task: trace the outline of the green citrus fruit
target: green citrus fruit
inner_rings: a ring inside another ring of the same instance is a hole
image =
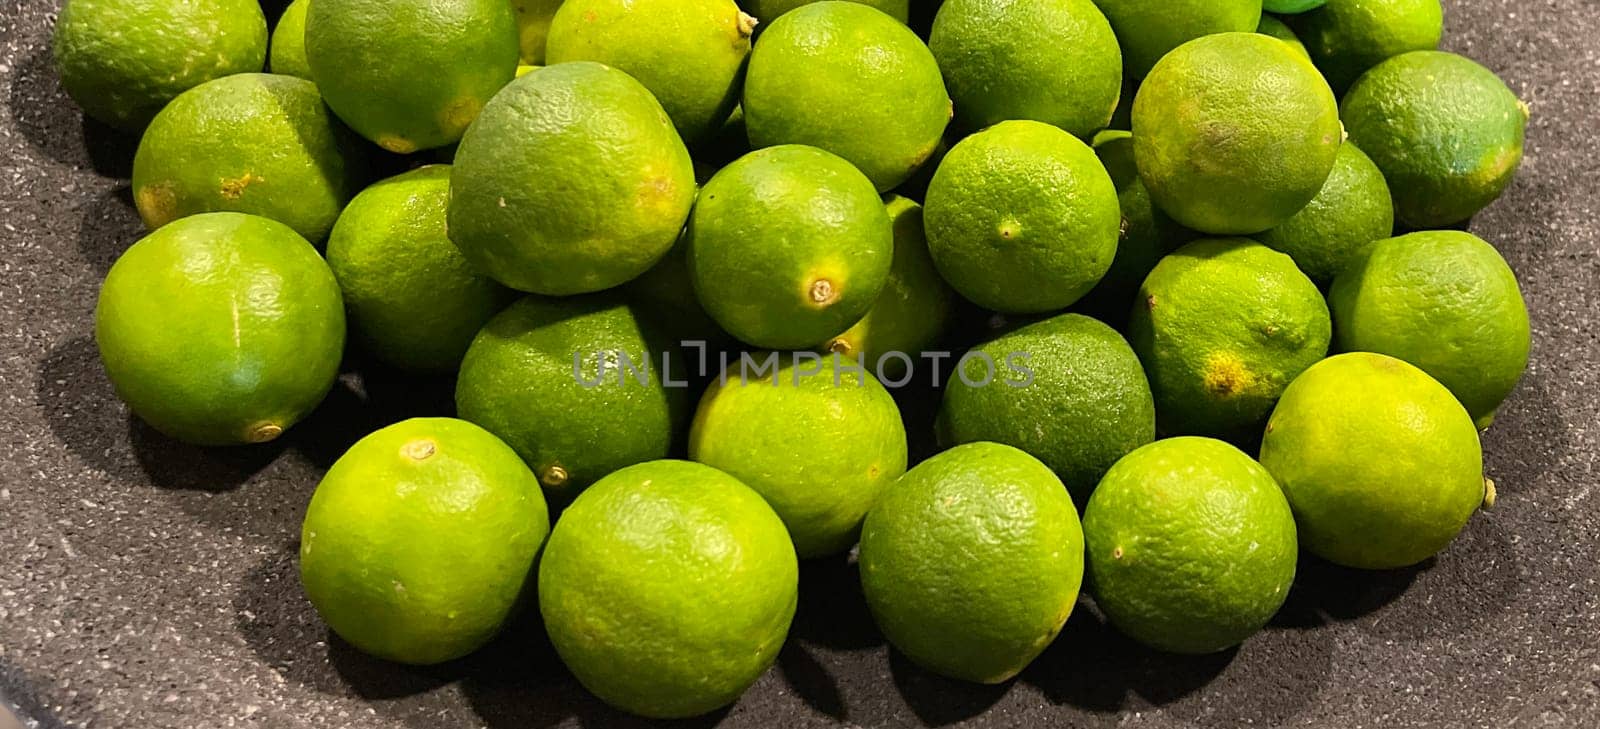
[[[1316,64],[1336,90],[1343,92],[1366,71],[1389,58],[1411,51],[1437,49],[1442,36],[1443,20],[1440,0],[1327,0],[1326,4],[1295,19],[1299,34]]]
[[[1122,46],[1124,68],[1135,78],[1145,77],[1162,57],[1186,42],[1208,35],[1232,32],[1251,32],[1258,26],[1261,15],[1261,0],[1094,0],[1110,22]]]
[[[1263,0],[1263,10],[1268,12],[1289,15],[1303,13],[1322,6],[1330,0]]]
[[[1165,651],[1196,654],[1220,651],[1238,644],[1265,626],[1287,598],[1296,571],[1297,549],[1295,519],[1281,490],[1265,468],[1230,444],[1206,438],[1180,437],[1150,443],[1120,459],[1099,483],[1084,512],[1083,524],[1089,584],[1097,605],[1118,629],[1146,645]]]
[[[1287,24],[1275,17],[1263,14],[1260,22],[1256,30],[1257,33],[1267,35],[1284,41],[1309,58],[1309,53],[1298,37]]]
[[[617,708],[652,718],[680,718],[705,714],[735,701],[774,661],[784,642],[797,605],[798,563],[783,523],[759,495],[731,476],[704,465],[679,461],[656,461],[625,468],[602,479],[573,503],[558,520],[540,563],[538,593],[545,626],[560,657],[586,688]]]
[[[763,23],[770,23],[782,15],[796,8],[819,1],[820,0],[740,0],[740,5]],[[902,23],[908,22],[912,0],[850,0],[850,1],[873,7],[889,15]]]
[[[1024,4],[1007,0],[949,0],[940,6],[929,44],[940,65],[962,127],[979,130],[1005,120],[1028,119],[1049,123],[1085,139],[1108,124],[1122,89],[1121,52],[1109,23],[1091,0],[1044,0]]]
[[[512,288],[547,295],[566,295],[610,289],[643,274],[670,250],[689,214],[696,192],[690,155],[661,107],[647,89],[625,73],[594,62],[576,62],[547,67],[516,80],[494,99],[462,141],[454,162],[449,227],[452,239],[477,267]]]
[[[342,214],[329,239],[326,258],[343,291],[353,333],[376,358],[401,369],[434,372],[455,371],[475,335],[490,318],[512,300],[508,290],[474,270],[446,235],[445,220],[449,194],[449,167],[434,164],[379,182],[356,196]]]
[[[459,419],[410,419],[363,437],[334,463],[314,492],[303,523],[300,550],[300,574],[307,596],[334,632],[363,652],[385,659],[412,664],[436,664],[463,656],[486,644],[517,611],[531,586],[536,556],[550,529],[547,507],[535,476],[509,447],[484,429]]]
[[[815,146],[841,156],[859,168],[883,192],[908,179],[935,151],[953,110],[936,61],[921,39],[902,23],[867,5],[832,0],[812,3],[780,16],[768,26],[751,54],[743,99],[745,122],[752,145],[757,148],[791,144]]]
[[[786,144],[756,151],[723,168],[705,185],[690,221],[688,257],[695,290],[709,313],[728,333],[754,346],[778,349],[806,349],[846,330],[868,312],[888,281],[893,255],[893,229],[887,213],[870,180],[843,159],[817,148]]]
[[[272,73],[312,79],[309,63],[306,58],[305,39],[306,21],[310,0],[295,0],[285,8],[271,36],[269,66]]]
[[[1501,402],[1512,392],[1527,365],[1531,346],[1529,317],[1514,273],[1493,246],[1466,232],[1432,230],[1380,241],[1336,279],[1329,295],[1339,347],[1343,350],[1377,352],[1414,364],[1451,390],[1483,428],[1488,426]]]
[[[563,0],[511,0],[519,33],[520,60],[523,65],[541,66],[546,64],[546,45],[552,19],[563,3]]]
[[[95,334],[103,363],[118,394],[140,418],[170,437],[201,446],[270,442],[313,410],[334,384],[343,351],[345,323],[338,284],[314,248],[288,227],[264,218],[235,213],[197,215],[161,228],[127,249],[109,271],[96,307]]]
[[[1285,392],[1268,422],[1260,459],[1281,486],[1295,514],[1303,547],[1336,564],[1367,569],[1390,569],[1412,565],[1434,555],[1449,544],[1490,492],[1483,476],[1480,443],[1471,417],[1449,391],[1422,371],[1396,358],[1370,353],[1348,353],[1329,358],[1309,368]]]
[[[238,74],[202,84],[180,95],[149,123],[134,158],[132,183],[136,205],[146,225],[153,230],[182,217],[207,212],[229,211],[254,214],[280,221],[314,243],[325,240],[344,205],[359,190],[368,164],[360,142],[327,111],[314,83],[300,78],[265,74]]]
[[[852,358],[862,358],[876,369],[880,363],[891,376],[900,376],[911,365],[897,356],[885,356],[896,352],[906,354],[913,360],[939,341],[950,322],[954,307],[954,294],[940,276],[928,252],[923,220],[923,207],[912,200],[898,195],[888,195],[886,199],[886,208],[892,222],[894,233],[893,260],[887,284],[865,316],[847,331],[828,340],[822,349]]]
[[[961,140],[944,158],[928,187],[925,217],[930,253],[940,272],[956,291],[979,306],[1007,313],[1033,313],[1064,309],[1089,291],[1105,275],[1115,255],[1120,224],[1116,188],[1088,145],[1056,127],[1033,121],[1007,121]]]
[[[1361,147],[1384,174],[1393,193],[1397,219],[1415,228],[1441,227],[1463,222],[1499,197],[1515,175],[1522,158],[1528,109],[1494,72],[1462,56],[1436,51],[1420,51],[1397,56],[1370,70],[1345,96],[1341,111],[1352,142]]]
[[[358,133],[389,151],[402,155],[456,143],[491,98],[514,77],[519,55],[516,19],[508,0],[317,0],[307,14],[306,54],[315,79],[330,107]]]
[[[890,642],[913,661],[934,672],[969,681],[998,684],[1018,674],[1053,641],[1075,606],[1083,574],[1083,537],[1073,500],[1044,463],[1013,447],[992,443],[970,443],[931,457],[890,486],[868,515],[862,533],[859,560],[863,590],[874,619]]]
[[[1352,143],[1346,142],[1340,148],[1333,170],[1319,193],[1301,210],[1279,225],[1253,237],[1268,246],[1291,256],[1302,271],[1314,281],[1325,284],[1356,259],[1374,242],[1392,235],[1394,226],[1394,209],[1389,190],[1382,173],[1366,154]]]
[[[1337,103],[1329,88],[1307,58],[1283,42],[1257,33],[1224,33],[1189,42],[1162,59],[1141,85],[1133,109],[1133,131],[1140,174],[1154,201],[1178,222],[1201,232],[1219,235],[1254,234],[1278,225],[1305,206],[1322,187],[1332,168],[1342,140]]]

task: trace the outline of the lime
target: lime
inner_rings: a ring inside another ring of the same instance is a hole
[[[1389,190],[1382,173],[1366,154],[1352,143],[1346,142],[1340,148],[1333,170],[1319,193],[1301,210],[1279,225],[1254,237],[1273,249],[1290,255],[1301,270],[1314,281],[1325,284],[1362,254],[1374,242],[1392,235],[1394,226],[1394,210]]]
[[[1124,68],[1135,78],[1145,77],[1162,57],[1186,42],[1208,35],[1231,32],[1251,32],[1258,26],[1261,15],[1262,0],[1094,0],[1110,22],[1122,46]]]
[[[510,0],[515,14],[519,34],[520,60],[522,64],[536,66],[545,65],[547,39],[552,19],[563,3],[563,0]]]
[[[784,14],[796,8],[819,1],[820,0],[740,0],[740,4],[751,14],[764,23],[769,23]],[[891,16],[903,23],[908,22],[912,0],[849,0],[873,7]]]
[[[907,360],[891,353],[901,353],[914,360],[939,341],[951,321],[954,305],[954,294],[938,273],[928,252],[921,205],[900,195],[888,195],[886,205],[894,230],[893,258],[888,282],[866,315],[848,330],[828,340],[823,349],[853,359],[859,358],[892,377],[900,377],[912,366]]]
[[[1326,4],[1295,19],[1301,37],[1316,64],[1334,88],[1342,93],[1367,70],[1389,58],[1411,51],[1437,49],[1442,36],[1443,20],[1440,0],[1327,0]]]
[[[1302,13],[1320,7],[1330,0],[1263,0],[1263,10],[1268,12],[1287,15]]]
[[[1275,17],[1264,14],[1256,30],[1257,33],[1274,37],[1289,44],[1298,51],[1309,57],[1309,53],[1298,37],[1287,24]]]
[[[269,68],[274,73],[312,80],[309,63],[306,57],[305,38],[306,21],[310,0],[294,0],[284,10],[272,32],[270,45]]]

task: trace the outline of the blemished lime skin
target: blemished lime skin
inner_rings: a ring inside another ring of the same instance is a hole
[[[1529,316],[1514,273],[1493,246],[1472,234],[1455,231],[1425,231],[1380,241],[1335,281],[1329,295],[1340,350],[1376,352],[1399,358],[1422,369],[1454,393],[1481,428],[1491,424],[1496,410],[1515,387],[1527,365],[1531,346]]]
[[[338,220],[328,242],[326,258],[342,289],[353,334],[368,351],[387,364],[412,372],[453,372],[481,327],[515,298],[511,292],[475,270],[447,237],[445,224],[449,193],[449,166],[433,164],[374,184],[354,198]]]
[[[313,243],[324,242],[344,205],[360,189],[368,173],[368,159],[361,142],[328,111],[312,81],[288,76],[252,73],[235,75],[202,84],[182,94],[156,116],[144,133],[133,163],[132,184],[136,206],[146,226],[153,230],[180,218],[201,213],[228,211],[260,215],[286,224]]]
[[[1440,0],[1328,0],[1323,6],[1292,19],[1301,38],[1314,61],[1336,91],[1342,94],[1366,71],[1387,59],[1407,52],[1437,49],[1443,33],[1443,14]]]
[[[468,422],[446,418],[416,419],[388,426],[360,440],[335,462],[312,495],[301,532],[300,574],[307,596],[333,631],[361,651],[387,660],[420,665],[436,664],[467,655],[487,643],[517,612],[533,585],[535,559],[550,529],[548,509],[536,478],[513,450],[487,431]]]
[[[475,266],[511,288],[545,295],[562,296],[610,289],[645,273],[672,248],[694,203],[696,188],[690,155],[663,109],[645,87],[624,72],[594,62],[574,62],[545,67],[515,80],[492,100],[461,142],[454,161],[449,218],[450,237]]]
[[[95,317],[95,339],[114,389],[136,415],[167,436],[196,445],[217,446],[270,442],[311,412],[334,384],[344,347],[345,317],[338,284],[314,248],[290,228],[267,219],[233,212],[192,216],[158,230],[131,246],[113,265],[100,292]]]
[[[819,1],[820,0],[740,0],[740,5],[763,23],[770,23],[782,15],[796,8]],[[910,14],[910,6],[913,0],[850,0],[878,9],[903,23],[908,22]]]
[[[648,88],[662,105],[682,137],[692,146],[708,140],[728,119],[740,97],[745,63],[756,20],[742,13],[734,0],[566,0],[550,24],[546,57],[549,64],[576,61],[598,61],[628,73]]]
[[[62,86],[89,117],[126,132],[140,132],[169,102],[183,92],[208,81],[233,74],[261,72],[267,56],[269,30],[257,0],[198,0],[180,3],[169,0],[68,0],[63,6],[55,26],[52,49]]]
[[[1392,236],[1394,228],[1394,208],[1388,186],[1381,171],[1358,147],[1348,141],[1341,146],[1333,169],[1320,192],[1305,207],[1281,224],[1253,237],[1267,246],[1291,256],[1300,269],[1316,283],[1326,284],[1366,251],[1374,242]]]
[[[1281,20],[1270,15],[1263,14],[1260,23],[1256,29],[1257,33],[1276,38],[1287,43],[1300,52],[1309,57],[1309,53],[1298,37],[1290,27]]]
[[[1036,121],[1007,121],[973,135],[955,145],[941,163],[927,189],[925,217],[930,253],[939,271],[956,291],[977,305],[1004,313],[1040,313],[1064,309],[1083,296],[1105,275],[1115,256],[1121,221],[1116,188],[1089,145],[1058,128]]]
[[[392,153],[403,154],[443,147],[458,141],[492,96],[513,79],[520,58],[517,23],[510,2],[498,0],[316,0],[307,14],[306,53],[313,75],[329,106],[358,133]]]
[[[871,181],[842,158],[814,147],[786,145],[758,150],[725,167],[706,184],[691,217],[688,232],[688,260],[694,287],[707,311],[726,331],[752,346],[775,349],[805,349],[848,329],[869,311],[889,280],[894,244],[892,223]]]
[[[1083,576],[1083,536],[1073,501],[1054,474],[1042,462],[1015,448],[993,443],[970,443],[925,460],[890,486],[868,515],[862,533],[859,560],[863,590],[872,615],[890,643],[916,663],[936,673],[969,681],[996,685],[1018,674],[1054,640],[1076,603]]]
[[[1298,549],[1294,517],[1280,488],[1265,468],[1230,444],[1208,438],[1180,437],[1154,442],[1130,453],[1110,469],[1093,493],[1083,516],[1088,585],[1098,607],[1120,631],[1158,650],[1189,654],[1212,653],[1237,645],[1264,627],[1286,600],[1295,575]]]
[[[1332,169],[1343,138],[1336,99],[1311,62],[1291,46],[1258,33],[1225,33],[1192,40],[1163,58],[1141,85],[1134,104],[1132,122],[1139,172],[1155,203],[1184,226],[1213,235],[1253,234],[1277,226],[1305,206],[1320,190]]]
[[[1465,57],[1440,51],[1420,51],[1397,56],[1374,67],[1346,94],[1341,109],[1350,140],[1360,146],[1384,174],[1394,197],[1397,219],[1413,228],[1441,228],[1465,221],[1499,197],[1513,179],[1522,159],[1528,107],[1490,70]]]
[[[1091,0],[1045,0],[1020,4],[1009,0],[949,0],[941,5],[929,41],[955,105],[958,125],[975,131],[1005,120],[1027,119],[1049,123],[1085,139],[1108,125],[1122,90],[1121,52],[1109,23]]]
[[[283,11],[271,36],[269,59],[269,69],[272,73],[292,76],[312,80],[309,62],[306,57],[305,40],[306,21],[310,0],[295,0]]]
[[[921,205],[901,195],[890,195],[885,198],[894,233],[893,259],[888,282],[866,315],[848,330],[828,340],[822,349],[851,358],[861,357],[873,367],[889,352],[905,353],[914,360],[940,340],[950,323],[954,312],[955,294],[940,276],[928,252]],[[885,360],[885,372],[897,378],[907,367],[897,356]]]
[[[910,177],[933,154],[952,116],[952,105],[933,54],[908,27],[880,11],[859,3],[830,0],[805,5],[770,22],[750,55],[742,105],[749,139],[755,148],[795,144],[815,146],[841,156],[864,172],[880,192],[891,190]]]
[[[524,65],[541,66],[546,64],[546,48],[550,25],[555,14],[563,4],[563,0],[510,0],[516,17],[519,37],[520,63]]]
[[[987,440],[1017,447],[1040,459],[1054,471],[1080,503],[1086,500],[1097,482],[1118,459],[1155,438],[1156,413],[1150,387],[1137,356],[1122,336],[1105,324],[1083,315],[1066,314],[1022,327],[976,347],[972,352],[995,362],[996,374],[984,385],[987,363],[976,357],[965,362],[966,377],[952,376],[947,384],[938,421],[938,437],[943,446]]]
[[[1141,78],[1148,74],[1160,59],[1179,46],[1191,40],[1212,34],[1254,31],[1260,22],[1262,0],[1094,0],[1111,24],[1122,46],[1124,67],[1134,78]]]
[[[560,516],[541,560],[537,590],[545,627],[561,659],[585,687],[612,706],[650,718],[681,718],[705,714],[733,702],[773,663],[786,638],[797,605],[798,561],[782,521],[758,494],[733,477],[705,465],[679,461],[656,461],[625,468],[599,481]]]
[[[1447,547],[1487,496],[1480,443],[1472,419],[1451,393],[1421,370],[1398,359],[1374,353],[1348,353],[1331,357],[1309,368],[1285,392],[1269,420],[1261,450],[1261,462],[1280,484],[1295,514],[1303,548],[1339,565],[1368,569],[1391,569],[1417,564]]]

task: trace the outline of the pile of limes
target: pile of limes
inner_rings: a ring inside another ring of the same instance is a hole
[[[1383,570],[1414,564],[1444,549],[1475,511],[1494,502],[1478,439],[1527,366],[1531,332],[1516,278],[1492,245],[1458,229],[1506,188],[1520,163],[1528,109],[1489,69],[1437,48],[1443,24],[1438,0],[879,0],[295,0],[271,34],[257,0],[68,0],[54,47],[64,85],[92,118],[143,136],[133,168],[134,201],[151,231],[111,268],[99,300],[95,333],[110,379],[134,413],[173,438],[214,447],[271,441],[310,413],[333,385],[349,338],[386,367],[455,375],[458,419],[410,419],[366,436],[331,468],[309,502],[299,556],[306,593],[334,631],[361,650],[408,664],[442,662],[477,650],[530,602],[576,678],[608,703],[653,718],[697,715],[731,703],[775,660],[796,610],[799,560],[857,551],[865,598],[888,641],[927,669],[982,683],[1010,679],[1054,641],[1085,587],[1109,621],[1139,641],[1172,652],[1222,651],[1262,628],[1291,591],[1300,548],[1342,565]],[[937,423],[902,417],[933,390],[892,391],[912,381],[943,391]],[[908,456],[908,423],[946,448],[918,464]]]

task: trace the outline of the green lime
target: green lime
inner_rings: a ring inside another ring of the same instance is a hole
[[[1263,0],[1263,10],[1268,12],[1287,15],[1303,13],[1322,6],[1331,0]]]
[[[911,29],[880,11],[858,3],[833,0],[811,3],[781,16],[768,26],[751,54],[742,105],[750,141],[755,148],[792,144],[811,145],[836,154],[858,167],[883,192],[908,179],[934,152],[953,112],[936,59]]]
[[[868,515],[863,528],[859,558],[863,590],[874,619],[889,641],[911,660],[932,671],[963,680],[995,684],[1017,675],[1054,640],[1075,606],[1083,575],[1083,538],[1076,509],[1061,483],[1042,462],[1015,448],[993,443],[971,443],[940,453],[912,469],[889,487]]]
[[[1444,227],[1465,221],[1500,196],[1515,175],[1522,158],[1528,107],[1490,70],[1462,56],[1438,51],[1420,51],[1397,56],[1370,70],[1345,96],[1341,111],[1352,142],[1361,147],[1384,174],[1393,193],[1397,219],[1414,228]]]
[[[95,335],[103,363],[117,393],[141,419],[168,436],[197,445],[230,445],[272,441],[312,411],[334,384],[343,352],[345,323],[338,284],[314,248],[288,227],[264,218],[235,213],[215,213],[189,217],[157,230],[127,249],[109,271],[100,293],[95,315]]]
[[[538,595],[545,626],[560,657],[583,685],[612,706],[651,718],[683,718],[707,713],[733,702],[773,663],[783,645],[797,605],[798,563],[782,521],[759,495],[733,477],[705,465],[678,461],[655,461],[621,469],[598,482],[563,512],[552,533],[539,568]]]
[[[1309,57],[1309,53],[1298,37],[1287,24],[1275,17],[1264,14],[1256,30],[1257,33],[1270,36],[1286,42],[1298,51]]]
[[[1333,356],[1307,369],[1284,393],[1267,425],[1259,459],[1281,486],[1295,514],[1303,547],[1336,564],[1367,569],[1391,569],[1415,564],[1444,549],[1493,490],[1483,477],[1480,442],[1471,418],[1449,390],[1412,365],[1385,355],[1358,352]]]
[[[1299,33],[1314,61],[1333,87],[1341,92],[1350,87],[1364,72],[1389,58],[1411,51],[1436,49],[1440,43],[1443,27],[1441,0],[1327,0],[1325,5],[1295,19]]]
[[[887,284],[865,316],[847,331],[828,340],[822,349],[852,358],[862,358],[876,369],[880,362],[891,376],[898,377],[912,366],[905,360],[889,353],[903,353],[913,360],[940,340],[951,320],[954,308],[954,294],[937,271],[929,254],[923,222],[923,207],[912,200],[898,195],[888,195],[885,204],[894,229],[893,260]]]
[[[1139,172],[1155,203],[1181,224],[1205,233],[1220,235],[1253,234],[1277,226],[1305,206],[1319,191],[1332,170],[1342,139],[1337,103],[1326,83],[1305,56],[1283,42],[1257,33],[1223,33],[1188,42],[1161,60],[1141,85],[1133,109],[1133,128]]]
[[[1056,127],[1033,121],[1005,121],[957,143],[941,163],[928,188],[925,216],[930,252],[941,274],[960,295],[983,307],[1006,313],[1035,313],[1064,309],[1089,291],[1105,275],[1115,255],[1121,222],[1115,186],[1089,146]]]
[[[1195,654],[1217,652],[1238,644],[1265,626],[1286,600],[1295,575],[1298,550],[1294,517],[1281,490],[1266,469],[1233,446],[1210,438],[1180,437],[1150,443],[1120,459],[1099,483],[1085,510],[1083,521],[1089,585],[1097,605],[1115,627],[1142,643],[1163,651]]]
[[[410,419],[363,437],[334,463],[313,493],[301,531],[300,572],[306,595],[332,630],[359,650],[381,658],[411,664],[436,664],[467,655],[487,643],[516,612],[531,585],[536,556],[550,530],[548,511],[535,476],[510,448],[484,429],[459,419]]]
[[[1379,241],[1335,281],[1329,295],[1339,347],[1344,350],[1382,353],[1415,365],[1447,387],[1481,426],[1487,428],[1501,402],[1512,392],[1528,363],[1531,343],[1528,313],[1513,272],[1493,246],[1472,234],[1454,231],[1429,231]]]
[[[519,32],[520,62],[526,65],[541,66],[546,64],[546,46],[550,26],[554,16],[563,3],[563,0],[511,0]]]
[[[696,192],[690,155],[661,107],[647,89],[625,73],[594,62],[576,62],[547,67],[517,79],[493,99],[463,139],[454,162],[449,227],[452,239],[478,268],[512,288],[547,295],[567,295],[611,289],[644,273],[669,251],[688,217]]]
[[[294,0],[284,10],[271,36],[269,66],[271,73],[294,76],[308,80],[312,79],[309,63],[306,57],[305,38],[306,21],[310,0]]]
[[[740,0],[740,4],[752,15],[764,23],[770,23],[782,15],[796,8],[819,1],[820,0]],[[908,22],[912,0],[849,0],[875,8],[903,23]]]
[[[1394,209],[1389,190],[1382,173],[1366,154],[1352,143],[1346,142],[1340,148],[1333,170],[1319,193],[1301,210],[1279,225],[1253,237],[1265,245],[1291,256],[1302,271],[1314,281],[1325,284],[1363,254],[1372,243],[1392,235],[1394,226]]]
[[[1121,52],[1109,22],[1091,0],[1043,0],[1021,4],[1012,0],[949,0],[940,6],[929,44],[942,70],[961,125],[975,131],[1005,120],[1026,119],[1049,123],[1085,139],[1108,125],[1122,89]]]
[[[1251,32],[1258,26],[1261,15],[1262,0],[1094,0],[1108,19],[1121,43],[1124,67],[1135,79],[1146,76],[1160,59],[1184,43],[1208,35],[1232,32]]]

